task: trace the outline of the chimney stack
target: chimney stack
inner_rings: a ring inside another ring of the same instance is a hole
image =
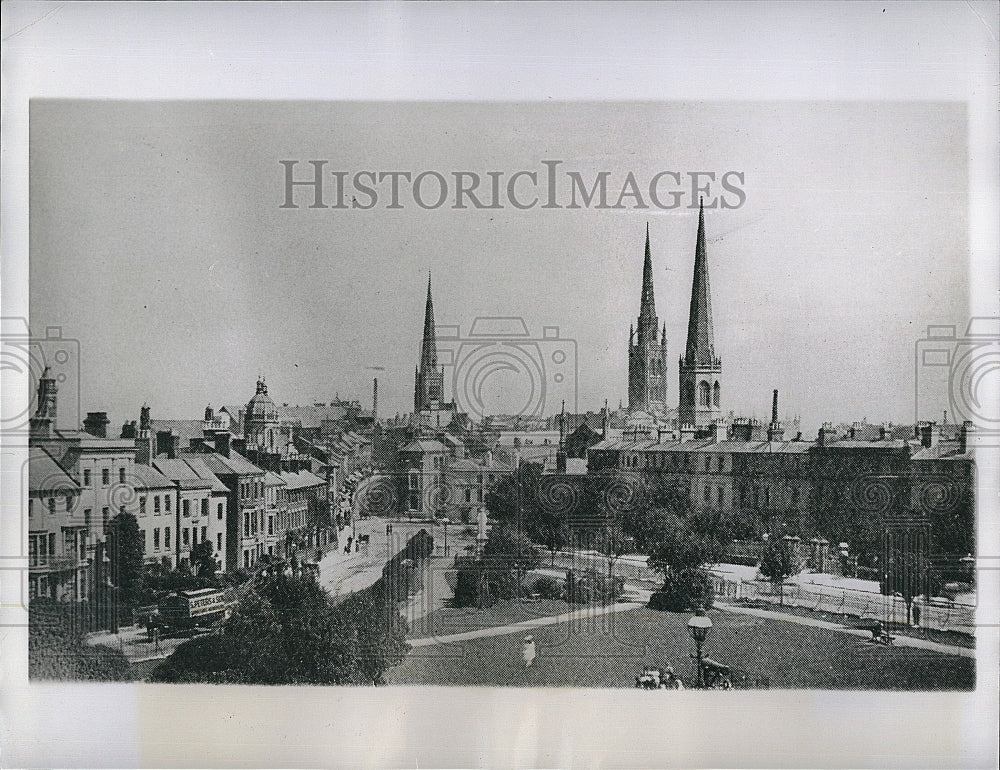
[[[972,421],[964,421],[960,427],[959,436],[959,443],[960,453],[964,454],[968,451],[970,434],[974,431],[974,427]]]
[[[772,411],[771,422],[768,428],[767,437],[769,442],[779,442],[784,440],[784,432],[778,420],[778,390],[774,388],[772,399]]]
[[[777,424],[778,420],[778,390],[774,388],[773,392],[772,405],[772,415],[771,419],[772,425]]]
[[[210,403],[209,405],[206,406],[204,416],[204,421],[209,423],[214,421],[214,411]]]
[[[86,432],[98,438],[107,438],[107,427],[110,422],[106,412],[88,412],[83,424]]]
[[[377,421],[378,417],[378,380],[376,376],[373,380],[373,397],[372,401],[373,405],[372,412],[373,420]]]
[[[688,424],[680,426],[680,441],[685,442],[694,440],[696,433],[695,426]]]
[[[940,435],[940,430],[936,423],[931,422],[927,423],[922,423],[919,428],[921,445],[925,448],[930,448],[937,445]]]

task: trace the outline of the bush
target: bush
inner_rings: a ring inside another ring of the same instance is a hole
[[[44,605],[36,607],[33,602],[29,616],[29,644],[28,649],[29,679],[40,679],[110,681],[128,681],[133,679],[130,665],[120,650],[102,646],[87,646],[73,617],[78,608],[74,605]]]
[[[562,599],[564,595],[563,585],[553,577],[543,576],[537,579],[533,585],[533,590],[540,598],[547,599]]]
[[[577,576],[571,570],[567,574],[567,578],[565,595],[568,602],[585,604],[611,601],[616,597],[620,595],[624,587],[623,579],[619,577],[609,578],[605,573],[590,569]]]
[[[684,570],[668,572],[662,590],[653,593],[648,604],[651,609],[678,612],[692,611],[701,605],[706,610],[711,608],[714,602],[714,591],[708,574],[705,570],[689,568]]]

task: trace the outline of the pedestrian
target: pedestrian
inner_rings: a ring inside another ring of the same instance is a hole
[[[914,627],[919,627],[920,625],[921,609],[919,605],[914,602],[912,606],[912,618]]]
[[[524,641],[522,647],[522,654],[526,668],[530,668],[533,664],[536,654],[536,647],[533,636],[529,635],[524,638]]]

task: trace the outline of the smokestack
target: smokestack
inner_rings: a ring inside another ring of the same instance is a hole
[[[378,417],[378,380],[376,376],[373,380],[373,397],[372,401],[373,405],[372,411],[373,419],[377,421]]]
[[[768,428],[767,435],[769,442],[778,441],[783,441],[783,430],[780,425],[778,418],[778,390],[774,388],[772,399],[772,413],[771,422]]]
[[[773,392],[772,405],[772,414],[771,421],[772,425],[777,424],[778,420],[778,390],[774,388]]]
[[[964,421],[959,432],[959,444],[960,452],[963,454],[967,452],[969,444],[969,436],[973,429],[973,423],[970,421]]]
[[[608,402],[605,398],[604,405],[602,427],[602,439],[607,439],[609,430],[609,423],[610,419],[609,417]]]

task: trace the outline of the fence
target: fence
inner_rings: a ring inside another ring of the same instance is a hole
[[[746,600],[865,618],[874,618],[902,624],[907,623],[907,611],[905,602],[901,596],[887,596],[872,592],[812,584],[807,587],[794,583],[774,584],[768,581],[747,581],[727,576],[712,574],[711,580],[717,599],[725,601]],[[913,606],[918,608],[921,628],[939,631],[953,631],[973,635],[975,628],[975,607],[935,597],[928,601],[921,597],[913,599]]]

